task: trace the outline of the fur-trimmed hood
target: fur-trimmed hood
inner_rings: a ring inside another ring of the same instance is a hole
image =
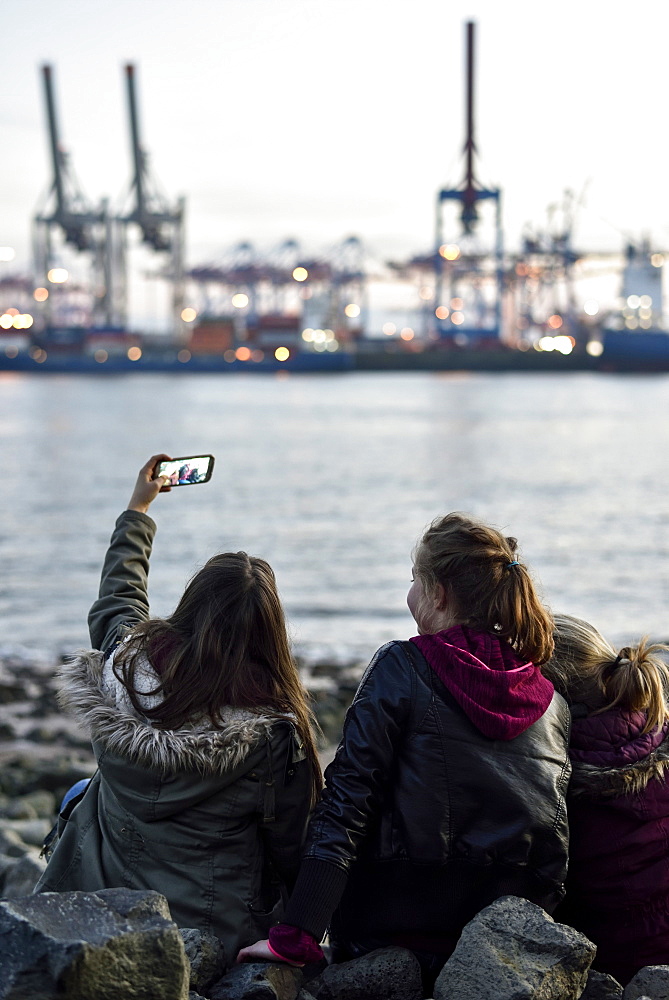
[[[570,754],[572,765],[572,777],[569,788],[570,795],[587,798],[610,798],[642,792],[653,779],[666,780],[669,763],[669,725],[644,733],[646,715],[642,712],[631,712],[615,709],[596,715],[587,715],[584,705],[573,705],[572,710],[572,724]]]
[[[93,742],[102,749],[141,767],[155,768],[164,773],[197,772],[204,776],[224,775],[237,770],[257,747],[268,740],[277,717],[268,712],[258,713],[233,708],[222,711],[222,727],[214,728],[209,720],[201,720],[179,730],[163,730],[155,728],[148,719],[137,712],[131,704],[127,691],[113,671],[113,655],[106,660],[102,652],[95,650],[81,650],[59,669],[59,701],[62,707],[72,713],[80,725],[88,731]],[[147,663],[137,674],[138,688],[147,706],[156,704],[159,698],[145,694],[159,684],[158,678]]]

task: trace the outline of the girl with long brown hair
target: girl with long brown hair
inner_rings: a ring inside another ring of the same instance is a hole
[[[540,601],[527,568],[518,556],[516,540],[469,516],[454,512],[431,523],[414,551],[413,578],[407,601],[420,633],[407,642],[389,642],[378,651],[364,676],[345,721],[341,743],[326,773],[326,788],[312,818],[304,859],[283,922],[270,930],[270,938],[240,952],[239,962],[274,956],[297,964],[318,959],[320,939],[328,927],[335,960],[345,960],[389,944],[411,948],[422,963],[427,990],[454,947],[465,924],[481,909],[503,894],[523,896],[551,912],[563,896],[567,861],[566,786],[569,774],[567,705],[539,669],[553,652],[552,618]]]
[[[644,966],[669,964],[669,709],[669,670],[666,662],[669,646],[644,640],[617,650],[589,622],[567,615],[555,615],[555,653],[544,670],[571,706],[572,720],[570,750],[573,772],[568,793],[570,828],[570,860],[566,897],[557,918],[578,928],[597,945],[596,969],[612,975],[624,985]]]
[[[241,946],[251,943],[282,916],[285,895],[295,880],[308,816],[322,785],[308,702],[289,645],[283,612],[270,564],[240,551],[215,555],[191,578],[174,612],[164,620],[149,617],[147,577],[155,525],[147,510],[160,491],[169,492],[166,477],[154,478],[158,464],[170,456],[154,455],[141,469],[127,510],[118,519],[103,566],[99,596],[88,615],[93,650],[78,655],[63,668],[61,700],[90,732],[99,768],[79,800],[73,797],[60,823],[60,834],[37,891],[94,890],[118,886],[156,890],[166,897],[176,923],[215,933],[223,943],[229,964]]]

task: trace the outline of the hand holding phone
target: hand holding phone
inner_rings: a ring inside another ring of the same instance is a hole
[[[210,454],[196,456],[188,456],[161,461],[157,464],[154,475],[154,479],[162,476],[168,478],[164,488],[169,488],[186,485],[193,485],[208,482],[212,475],[214,464],[214,456]]]

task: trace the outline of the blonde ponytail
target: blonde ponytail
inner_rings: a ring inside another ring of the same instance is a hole
[[[616,707],[631,711],[644,711],[647,715],[644,733],[664,724],[669,716],[667,697],[669,690],[669,669],[662,656],[669,653],[669,646],[662,644],[651,644],[645,636],[636,646],[624,647],[617,653],[593,626],[586,622],[568,615],[555,615],[555,653],[543,671],[568,701],[575,702],[581,700],[596,706],[592,714],[599,714]]]
[[[469,516],[456,512],[434,520],[423,535],[414,552],[414,568],[429,593],[440,583],[452,597],[458,623],[493,633],[506,640],[524,657],[538,665],[545,663],[553,652],[553,624],[551,615],[540,601],[528,569],[516,558],[517,542],[515,538],[503,536],[499,531]]]

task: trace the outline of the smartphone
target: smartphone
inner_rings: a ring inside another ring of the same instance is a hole
[[[214,455],[188,456],[165,461],[159,463],[155,472],[154,478],[161,476],[167,476],[169,481],[166,485],[173,487],[184,485],[191,485],[208,482],[211,477],[214,465]]]

